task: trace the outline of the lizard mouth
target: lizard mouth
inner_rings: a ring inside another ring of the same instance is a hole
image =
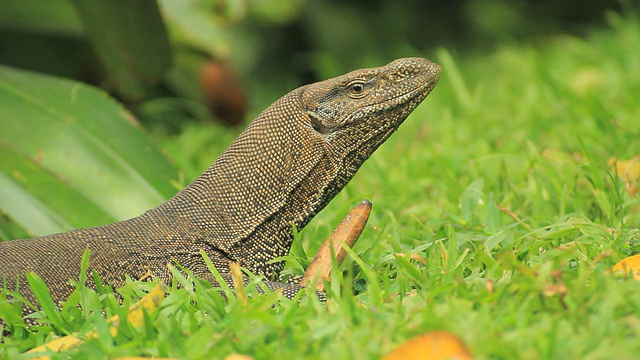
[[[423,83],[409,91],[397,95],[381,102],[371,104],[363,108],[362,114],[367,116],[363,117],[382,115],[401,107],[405,107],[405,110],[402,111],[402,115],[396,118],[401,122],[427,97],[436,85],[439,79],[438,76],[434,78],[430,78]],[[389,125],[397,122],[395,121],[391,121]]]
[[[427,97],[437,84],[440,77],[440,67],[434,64],[436,67],[427,71],[431,74],[425,76],[424,82],[414,87],[409,91],[402,93],[377,104],[373,104],[368,107],[371,107],[388,104],[393,104],[388,107],[383,106],[384,109],[388,110],[393,108],[398,105],[404,104],[414,100],[420,98],[418,104]],[[400,99],[407,99],[404,101],[397,101]]]
[[[366,107],[364,112],[375,115],[383,115],[388,112],[400,107],[406,107],[399,116],[394,117],[383,125],[376,128],[370,132],[368,137],[371,142],[380,144],[394,132],[397,131],[399,126],[408,116],[431,92],[437,84],[440,78],[440,66],[436,64],[432,64],[435,65],[427,70],[424,76],[424,81],[410,90],[379,103],[370,105]]]
[[[429,61],[429,64],[414,72],[409,75],[402,68],[383,76],[387,77],[390,84],[376,89],[370,95],[382,97],[382,99],[375,102],[362,104],[361,108],[347,115],[340,121],[329,120],[328,123],[324,121],[323,116],[312,111],[307,111],[310,121],[310,125],[317,133],[329,138],[335,133],[339,133],[361,122],[370,122],[373,117],[388,116],[388,121],[381,122],[373,132],[384,132],[384,128],[396,126],[400,123],[427,97],[437,84],[440,77],[440,66]],[[337,111],[325,111],[329,117],[336,116]],[[405,92],[395,92],[396,88]]]

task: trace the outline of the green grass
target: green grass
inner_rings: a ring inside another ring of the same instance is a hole
[[[375,204],[370,223],[354,249],[364,267],[351,260],[344,264],[343,286],[332,284],[326,306],[307,296],[298,303],[271,296],[255,296],[245,304],[233,298],[226,304],[208,287],[173,289],[158,312],[149,315],[149,323],[142,329],[123,328],[112,340],[100,315],[70,307],[63,309],[55,327],[45,326],[32,333],[20,330],[0,344],[0,357],[14,359],[19,353],[62,334],[96,327],[103,335],[68,353],[78,358],[110,358],[123,355],[168,356],[189,359],[223,358],[232,353],[250,354],[257,359],[282,358],[376,359],[412,336],[432,330],[448,330],[463,340],[476,358],[585,358],[632,358],[640,352],[640,282],[614,277],[608,271],[621,258],[640,252],[640,199],[626,191],[624,181],[611,172],[608,162],[611,157],[624,160],[640,154],[640,20],[610,16],[610,28],[593,32],[585,39],[564,36],[536,39],[533,43],[499,47],[489,55],[451,54],[443,50],[425,55],[443,66],[442,82],[393,137],[368,161],[349,185],[298,237],[294,249],[304,247],[290,255],[289,272],[300,273],[321,243],[350,208],[366,197]],[[220,134],[221,128],[188,128],[180,138],[167,140],[167,146],[190,178],[206,167],[236,134]],[[128,302],[149,288],[149,284],[133,284],[122,290]],[[112,296],[100,296],[109,314],[122,313]],[[87,309],[96,309],[95,295],[86,295]],[[426,260],[426,265],[408,256],[414,254]]]

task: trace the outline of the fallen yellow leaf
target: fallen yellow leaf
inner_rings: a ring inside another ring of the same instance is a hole
[[[640,254],[637,255],[631,256],[623,259],[613,266],[612,271],[616,274],[627,276],[630,272],[635,280],[640,280]]]
[[[150,313],[156,309],[164,298],[165,288],[163,284],[159,283],[150,292],[129,308],[128,317],[128,321],[135,327],[139,327],[143,325],[144,321],[144,311]],[[95,331],[91,331],[80,337],[73,335],[69,335],[49,342],[25,352],[25,354],[33,354],[46,351],[61,352],[74,347],[82,343],[86,338],[94,338],[98,336]],[[117,328],[120,320],[117,315],[106,320],[110,324],[109,329],[112,336],[117,335]],[[35,360],[49,360],[50,356],[40,356],[31,358]]]
[[[338,267],[343,261],[347,253],[343,246],[345,244],[350,247],[354,245],[362,233],[365,227],[372,209],[372,204],[368,200],[364,200],[353,208],[347,216],[342,221],[330,236],[322,245],[305,272],[301,284],[304,286],[308,283],[316,279],[316,289],[319,291],[325,291],[324,280],[329,281],[331,272],[333,255],[334,256]]]
[[[254,360],[254,358],[248,355],[240,354],[231,354],[231,355],[226,356],[224,360]]]
[[[113,359],[115,360],[179,360],[176,358],[168,358],[148,357],[132,357],[128,356],[126,357],[121,357]]]
[[[469,360],[472,358],[470,353],[460,339],[450,333],[442,331],[434,331],[414,337],[403,344],[397,347],[381,359],[384,360],[416,360],[421,359],[442,360],[446,359]]]
[[[613,157],[609,159],[608,164],[617,175],[620,178],[625,181],[625,186],[628,193],[632,195],[637,195],[639,189],[638,184],[640,181],[640,154],[626,161],[617,159]]]
[[[236,262],[230,262],[229,265],[231,275],[234,285],[236,297],[240,300],[243,305],[247,305],[247,297],[244,291],[244,279],[242,271],[240,265],[240,263]]]
[[[136,303],[130,307],[127,319],[132,326],[138,328],[144,324],[144,311],[148,314],[154,311],[160,304],[164,298],[165,292],[165,287],[162,283],[158,283],[151,291]],[[117,315],[106,320],[110,325],[110,331],[113,337],[117,334],[117,328],[120,320]]]

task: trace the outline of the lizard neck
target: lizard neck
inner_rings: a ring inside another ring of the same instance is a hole
[[[166,217],[170,213],[172,218],[180,217],[190,232],[196,232],[207,249],[220,252],[231,260],[243,259],[241,265],[256,273],[270,276],[279,272],[282,264],[268,264],[271,259],[288,254],[292,239],[292,226],[302,229],[331,199],[325,199],[326,188],[337,174],[337,168],[331,160],[331,154],[322,138],[315,135],[307,114],[299,105],[300,88],[286,95],[268,108],[251,123],[248,127],[206,171],[173,198],[152,211]]]

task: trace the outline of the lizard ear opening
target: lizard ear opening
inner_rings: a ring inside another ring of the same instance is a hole
[[[313,129],[317,132],[321,134],[327,134],[329,129],[325,126],[322,123],[317,117],[312,114],[309,114],[310,122],[311,125]]]

